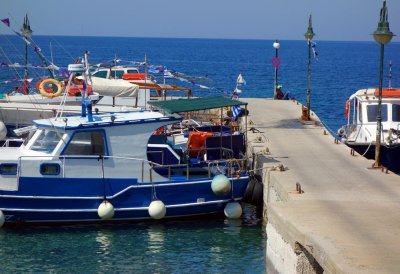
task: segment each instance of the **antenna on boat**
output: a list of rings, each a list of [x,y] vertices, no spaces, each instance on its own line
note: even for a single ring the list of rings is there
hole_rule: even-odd
[[[389,66],[389,88],[391,88],[391,84],[392,74],[392,62],[390,59]]]
[[[23,84],[24,89],[24,93],[27,94],[29,93],[28,86],[28,43],[25,43],[25,60],[24,79],[24,86]],[[21,29],[22,34],[26,40],[27,41],[31,38],[33,30],[32,32],[32,29],[30,27],[28,16],[27,14],[26,14],[23,25]]]
[[[84,82],[82,98],[82,117],[86,117],[86,112],[88,117],[88,122],[93,122],[92,109],[92,103],[88,95],[87,88],[88,90],[88,83],[90,79],[90,75],[88,59],[89,51],[85,51],[83,61],[83,78]]]

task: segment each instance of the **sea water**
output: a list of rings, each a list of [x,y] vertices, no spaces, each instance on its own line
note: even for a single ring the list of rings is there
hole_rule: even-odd
[[[264,273],[267,268],[265,261],[265,245],[266,237],[263,226],[251,207],[246,207],[243,220],[229,220],[225,218],[111,225],[50,226],[5,228],[0,230],[0,259],[0,272],[48,272],[63,273],[68,272],[91,273],[127,272],[134,273]],[[270,59],[275,56],[275,50],[272,46],[273,41],[261,40],[224,40],[98,37],[60,37],[38,36],[33,38],[49,61],[64,69],[86,51],[90,52],[90,64],[105,63],[115,59],[143,62],[146,56],[149,65],[159,65],[171,70],[195,77],[189,81],[173,80],[175,84],[191,88],[195,96],[221,95],[229,96],[235,88],[238,74],[242,72],[247,84],[241,87],[243,97],[269,98],[273,95],[274,72]],[[371,42],[342,42],[316,41],[317,58],[311,57],[311,107],[333,133],[346,122],[344,112],[346,99],[358,89],[379,86],[379,45]],[[281,62],[278,72],[278,82],[290,96],[305,104],[307,89],[307,43],[303,41],[280,41],[281,46],[278,52]],[[0,36],[0,62],[5,64],[14,63],[24,64],[23,45],[17,36]],[[392,86],[397,86],[400,73],[400,43],[390,43],[385,47],[384,86],[388,85],[388,63],[392,61]],[[13,90],[23,76],[23,70],[1,66],[0,93],[6,93]],[[36,80],[49,74],[43,69],[34,69],[29,71],[33,86]],[[32,50],[29,54],[29,63],[33,66],[41,65],[40,60]],[[264,115],[268,116],[268,108]]]
[[[242,92],[241,97],[271,98],[273,94],[274,70],[270,61],[275,55],[275,50],[272,46],[273,40],[231,40],[145,38],[34,36],[34,40],[48,60],[63,69],[72,63],[86,51],[90,52],[89,62],[93,64],[108,63],[113,59],[144,62],[145,55],[149,65],[160,66],[192,76],[202,77],[203,80],[192,79],[188,82],[172,80],[175,84],[191,88],[195,96],[219,95],[228,96],[235,89],[237,76],[242,72],[247,84],[241,88]],[[346,122],[345,113],[345,103],[349,96],[359,89],[379,86],[379,68],[380,48],[371,36],[371,41],[361,42],[316,41],[316,57],[311,52],[311,108],[321,119],[324,124],[334,133]],[[278,84],[282,85],[284,92],[289,92],[290,96],[305,104],[307,93],[307,53],[308,47],[306,41],[279,41],[281,45],[278,54],[281,61],[278,70]],[[0,63],[24,63],[24,47],[20,38],[16,36],[0,36]],[[400,71],[400,43],[392,42],[385,46],[384,70],[383,85],[389,86],[389,62],[392,61],[392,74],[391,87],[399,87]],[[15,82],[3,83],[7,80],[22,79],[24,71],[0,67],[0,93],[5,93],[13,89],[19,83]],[[32,85],[41,77],[49,75],[45,69],[30,70],[30,77],[34,78]],[[29,53],[29,63],[34,66],[43,64],[32,49]],[[175,91],[174,95],[185,95]],[[268,115],[267,109],[264,115]]]
[[[0,230],[0,241],[3,245],[0,249],[0,257],[2,261],[0,268],[0,273],[11,273],[15,272],[24,273],[40,272],[51,273],[262,273],[266,272],[265,259],[265,237],[260,224],[251,207],[246,207],[244,218],[239,220],[230,220],[222,218],[157,222],[59,226],[5,227]]]

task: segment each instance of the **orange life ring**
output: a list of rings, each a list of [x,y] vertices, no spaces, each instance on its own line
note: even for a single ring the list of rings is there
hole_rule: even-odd
[[[39,85],[39,90],[42,95],[42,96],[50,98],[52,98],[60,96],[63,91],[63,87],[62,83],[54,79],[50,78],[40,81],[42,82]],[[56,88],[56,92],[54,92],[54,88]]]
[[[350,102],[351,101],[347,100],[345,106],[345,113],[347,119],[349,116]]]
[[[40,90],[40,85],[46,78],[42,79],[41,78],[38,82],[37,80],[36,86],[35,86],[37,90]],[[48,93],[53,93],[53,87],[52,89],[51,87],[47,89]]]

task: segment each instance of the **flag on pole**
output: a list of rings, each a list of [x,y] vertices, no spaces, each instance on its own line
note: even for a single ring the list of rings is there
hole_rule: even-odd
[[[316,60],[318,60],[318,54],[316,50],[316,43],[311,40],[309,42],[311,43],[311,47],[313,52],[313,55]]]
[[[233,106],[232,109],[232,117],[234,118],[235,122],[241,113],[241,107],[239,106]]]
[[[6,19],[1,19],[2,22],[9,27],[10,27],[10,23],[9,18],[4,18]]]

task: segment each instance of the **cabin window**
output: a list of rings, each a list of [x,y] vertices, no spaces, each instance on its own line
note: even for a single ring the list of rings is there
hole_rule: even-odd
[[[376,120],[378,105],[368,105],[367,108],[367,116],[368,122],[375,122]],[[382,107],[381,110],[382,122],[386,122],[388,117],[387,112],[387,104],[382,104],[381,107]]]
[[[40,173],[43,175],[59,175],[60,173],[60,169],[61,169],[59,164],[57,163],[42,163],[40,166]]]
[[[400,122],[400,105],[397,104],[393,104],[392,107],[392,121],[396,122]]]
[[[93,74],[94,77],[105,78],[107,78],[108,71],[104,70],[106,71],[98,71]]]
[[[105,140],[104,131],[84,131],[80,132],[76,132],[73,136],[72,139],[67,146],[63,153],[65,155],[105,155]]]
[[[125,73],[124,70],[116,70],[112,71],[112,78],[118,79],[122,79],[123,74]]]
[[[50,153],[52,153],[60,141],[63,134],[60,133],[55,131],[47,130],[43,130],[39,131],[39,135],[35,140],[33,144],[31,145],[30,150],[41,152]]]
[[[134,69],[128,69],[127,72],[129,74],[137,74],[140,72],[138,70]]]
[[[17,164],[15,163],[4,163],[0,164],[0,174],[3,175],[16,175],[17,173]]]

